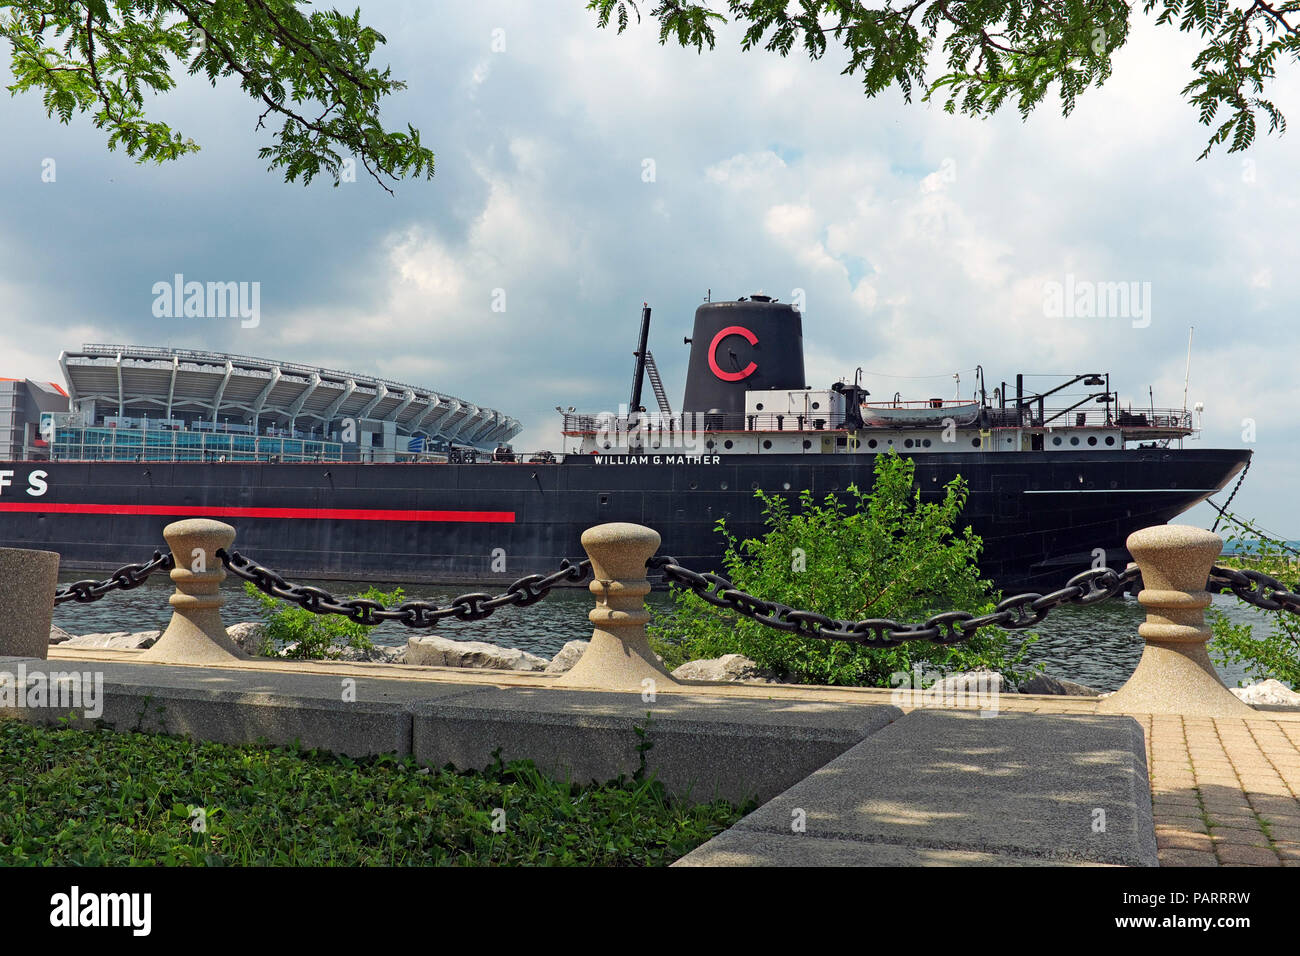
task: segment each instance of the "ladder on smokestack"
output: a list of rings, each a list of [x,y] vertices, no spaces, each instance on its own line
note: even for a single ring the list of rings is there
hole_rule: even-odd
[[[646,372],[657,400],[661,413],[670,419],[673,414],[659,373],[651,352],[647,350],[645,355],[646,359]]]

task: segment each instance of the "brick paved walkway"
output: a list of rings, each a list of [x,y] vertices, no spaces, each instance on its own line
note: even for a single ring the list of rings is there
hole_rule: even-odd
[[[1300,866],[1300,720],[1288,713],[1273,719],[1263,713],[1255,719],[1218,719],[1172,716],[1135,715],[1145,727],[1159,859],[1162,866]]]

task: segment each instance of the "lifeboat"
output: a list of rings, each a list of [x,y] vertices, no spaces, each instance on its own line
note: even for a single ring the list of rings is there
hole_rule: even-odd
[[[932,399],[923,402],[863,403],[860,409],[864,425],[880,427],[907,427],[942,426],[946,419],[951,419],[958,425],[969,425],[978,418],[980,406],[973,402],[947,402],[941,399]]]

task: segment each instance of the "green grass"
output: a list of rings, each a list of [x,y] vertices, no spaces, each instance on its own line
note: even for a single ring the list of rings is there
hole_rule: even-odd
[[[220,745],[158,735],[34,727],[11,719],[0,719],[0,865],[277,865],[292,866],[437,865],[548,865],[665,866],[737,821],[748,808],[721,802],[694,805],[670,799],[656,780],[622,778],[600,785],[578,786],[549,779],[527,762],[496,764],[480,772],[421,769],[413,761],[389,756],[361,759],[283,748]],[[196,832],[194,807],[204,809],[207,832]],[[504,819],[502,833],[493,824]]]

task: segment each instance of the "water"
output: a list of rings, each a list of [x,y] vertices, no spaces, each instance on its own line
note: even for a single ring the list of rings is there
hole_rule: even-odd
[[[1146,612],[1134,598],[1124,596],[1094,607],[1063,606],[1034,628],[1040,639],[1030,647],[1029,661],[1044,663],[1046,672],[1102,690],[1115,690],[1131,675],[1141,655],[1142,643],[1136,632]],[[591,627],[586,616],[594,601],[587,589],[566,588],[553,590],[547,600],[528,608],[505,607],[483,622],[444,621],[431,631],[413,631],[391,622],[377,626],[370,634],[377,645],[403,646],[410,635],[434,633],[457,640],[479,640],[515,647],[546,657],[553,657],[567,641],[590,636]],[[93,604],[66,603],[55,609],[54,623],[74,634],[110,631],[164,629],[171,615],[167,599],[173,589],[165,576],[155,575],[137,589],[115,592]],[[256,602],[228,580],[223,589],[226,602],[222,616],[227,623],[261,620]],[[1250,622],[1258,629],[1271,627],[1268,613],[1240,605],[1232,595],[1213,595],[1214,607],[1223,610],[1234,623]],[[443,605],[470,588],[428,587],[409,593]],[[367,585],[351,582],[310,582],[341,596],[363,591]],[[1219,673],[1231,687],[1247,676],[1240,666],[1219,666]],[[654,592],[647,599],[652,615],[670,606],[667,592]],[[63,575],[63,584],[76,579],[75,575]]]
[[[370,636],[377,645],[404,646],[408,636],[434,634],[457,640],[480,640],[518,648],[546,657],[553,657],[567,641],[589,637],[591,629],[587,616],[595,600],[585,588],[556,588],[544,602],[528,608],[502,607],[490,618],[481,622],[442,621],[433,629],[409,629],[395,622],[386,622],[371,629]],[[164,629],[172,613],[167,600],[174,589],[165,574],[157,573],[136,589],[112,592],[101,600],[90,604],[64,603],[55,609],[54,623],[73,634],[111,631]],[[226,624],[263,620],[258,602],[246,594],[240,582],[228,578],[221,588],[225,602],[221,613]],[[460,594],[477,589],[472,585],[448,586],[409,585],[405,599],[425,599],[444,606]],[[341,597],[350,596],[366,590],[371,585],[361,582],[297,580],[293,583],[316,586]],[[667,594],[651,594],[650,604],[660,606],[667,603]],[[495,594],[503,590],[496,584],[480,586],[479,590]],[[61,585],[86,575],[60,574]]]
[[[1252,553],[1258,550],[1258,543],[1254,541],[1233,542],[1229,541],[1225,543],[1223,555],[1235,555],[1243,552]],[[1300,553],[1300,541],[1292,540],[1283,541],[1279,540],[1274,542],[1295,553]]]
[[[1143,643],[1136,630],[1145,619],[1146,611],[1134,597],[1122,597],[1089,608],[1069,605],[1059,608],[1032,630],[1040,639],[1031,646],[1027,660],[1043,663],[1045,672],[1054,676],[1067,678],[1103,691],[1117,690],[1134,670],[1142,654]],[[1234,595],[1212,595],[1214,609],[1222,610],[1233,623],[1252,623],[1258,637],[1273,625],[1267,612],[1240,605]],[[1220,675],[1230,687],[1249,680],[1241,664],[1224,665],[1215,663]]]

